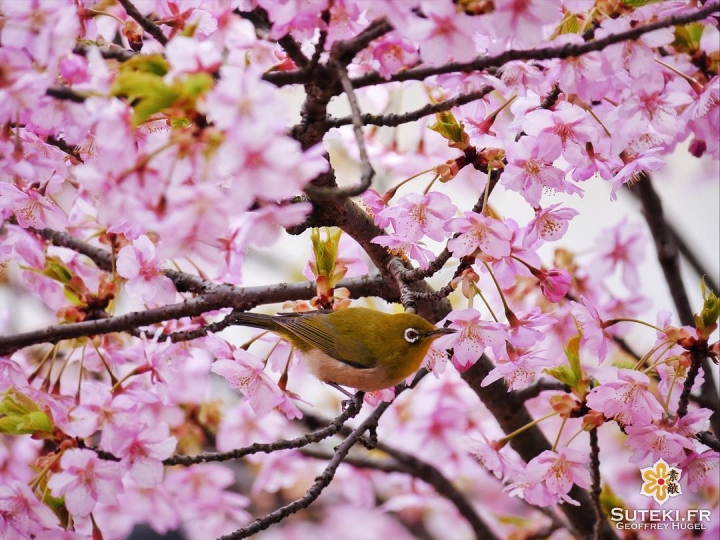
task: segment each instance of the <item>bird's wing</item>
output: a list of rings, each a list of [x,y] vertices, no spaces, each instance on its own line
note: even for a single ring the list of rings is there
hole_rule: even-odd
[[[275,318],[278,323],[289,332],[291,332],[311,348],[315,348],[344,363],[358,369],[368,369],[374,367],[374,365],[366,365],[355,362],[348,359],[349,355],[338,346],[334,337],[335,329],[320,317],[313,317],[310,314],[303,317],[290,317],[281,319]],[[312,324],[309,321],[311,316],[313,319]]]

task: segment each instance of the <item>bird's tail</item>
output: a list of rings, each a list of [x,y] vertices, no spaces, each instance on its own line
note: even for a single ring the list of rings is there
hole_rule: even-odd
[[[235,324],[267,330],[276,331],[279,327],[278,323],[275,321],[273,316],[264,314],[247,312],[237,312],[233,314],[233,320]]]

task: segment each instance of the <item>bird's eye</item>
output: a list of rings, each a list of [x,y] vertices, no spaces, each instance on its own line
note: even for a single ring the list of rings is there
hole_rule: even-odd
[[[412,344],[416,342],[420,339],[421,335],[418,331],[413,328],[407,328],[404,333],[404,337],[407,342]]]

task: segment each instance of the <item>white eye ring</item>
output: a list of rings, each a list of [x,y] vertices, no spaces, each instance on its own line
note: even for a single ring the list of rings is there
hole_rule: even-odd
[[[416,329],[413,328],[409,328],[405,330],[404,335],[404,339],[409,343],[415,343],[420,339],[421,335]]]

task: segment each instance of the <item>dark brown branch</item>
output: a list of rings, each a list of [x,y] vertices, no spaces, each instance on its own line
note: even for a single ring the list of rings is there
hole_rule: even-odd
[[[498,67],[515,60],[545,60],[570,58],[601,50],[613,44],[634,40],[650,32],[671,26],[682,25],[701,20],[720,10],[720,4],[716,2],[707,5],[693,13],[667,17],[651,23],[638,26],[628,31],[609,35],[600,39],[581,44],[567,44],[560,47],[551,47],[521,50],[509,50],[494,56],[479,57],[473,61],[464,63],[458,62],[452,62],[441,66],[410,69],[399,73],[387,80],[378,73],[372,73],[353,79],[353,87],[358,88],[393,81],[422,80],[430,76],[456,72],[464,72],[481,71],[491,67]]]
[[[192,456],[175,455],[163,461],[164,465],[183,465],[188,466],[194,464],[208,462],[220,462],[234,460],[257,453],[270,453],[281,450],[301,448],[310,444],[317,443],[338,433],[349,419],[354,418],[360,412],[363,402],[364,392],[358,392],[349,403],[345,411],[323,428],[293,439],[279,440],[267,444],[256,443],[249,446],[222,453],[208,453]]]
[[[163,33],[159,26],[143,15],[130,0],[118,0],[125,10],[128,16],[135,20],[143,29],[160,43],[165,46],[168,42],[168,38]]]
[[[373,125],[387,127],[395,127],[399,125],[415,121],[435,113],[446,111],[458,106],[482,99],[494,89],[490,86],[486,86],[479,90],[465,94],[461,94],[455,97],[439,103],[429,104],[414,111],[402,114],[375,115],[367,114],[361,116],[361,120],[364,125]],[[326,123],[328,127],[338,127],[352,123],[354,119],[350,116],[328,120]]]
[[[332,458],[325,469],[315,480],[304,496],[284,506],[257,519],[249,525],[237,530],[230,534],[219,538],[218,540],[235,540],[249,537],[281,521],[300,510],[309,506],[316,500],[333,479],[339,466],[346,457],[350,450],[360,439],[367,430],[375,427],[378,420],[391,404],[390,402],[383,402],[357,427],[349,435],[337,448]]]
[[[77,92],[66,86],[51,86],[46,89],[46,95],[57,99],[69,101],[76,103],[82,103],[88,98],[85,94]]]
[[[602,489],[601,484],[600,466],[598,437],[597,432],[597,428],[590,430],[591,466],[591,472],[592,480],[591,495],[595,512],[595,522],[593,532],[593,540],[601,540],[602,536],[603,525],[605,522],[605,516],[602,507],[600,497]]]
[[[110,47],[101,47],[97,46],[93,48],[98,50],[102,58],[116,60],[120,62],[125,62],[137,55],[140,54],[130,50],[114,46]],[[92,46],[79,44],[73,48],[73,53],[82,56],[87,56],[88,53]]]
[[[341,60],[345,65],[349,64],[355,56],[355,55],[366,47],[374,40],[393,30],[392,26],[384,19],[380,19],[373,22],[365,29],[352,39],[336,43],[333,47],[332,56],[337,59]]]
[[[352,113],[354,135],[358,148],[361,166],[361,178],[358,185],[347,188],[317,187],[311,184],[305,187],[306,192],[316,197],[326,197],[330,196],[340,198],[355,196],[359,195],[366,191],[370,186],[375,172],[370,163],[365,143],[364,135],[362,131],[363,126],[361,118],[361,114],[355,93],[350,82],[345,66],[338,62],[336,66],[342,87],[347,96]]]
[[[307,57],[302,52],[300,46],[294,38],[289,33],[278,40],[278,42],[288,55],[289,58],[298,66],[302,68],[308,65],[309,61]]]
[[[715,451],[720,452],[720,439],[714,436],[710,431],[704,431],[697,434],[696,437],[701,443],[709,447]]]
[[[543,379],[521,390],[515,391],[515,396],[523,402],[538,396],[545,391],[557,391],[567,393],[571,391],[569,386],[558,381],[547,379]]]
[[[211,311],[229,307],[240,310],[247,310],[261,304],[310,299],[316,294],[316,284],[312,282],[282,283],[270,286],[240,288],[229,285],[219,285],[200,296],[178,303],[104,319],[57,325],[34,331],[7,336],[0,336],[0,355],[7,355],[23,347],[43,343],[56,343],[63,340],[105,334],[115,332],[130,332],[146,326],[180,318],[198,316]],[[375,274],[341,281],[338,286],[347,288],[355,295],[382,295],[387,289],[381,277]]]
[[[650,176],[645,173],[641,173],[639,181],[631,189],[636,191],[642,205],[643,214],[655,243],[658,261],[661,267],[677,312],[681,325],[695,326],[692,308],[683,283],[681,274],[677,247],[674,241],[674,237],[668,228],[664,216],[663,206],[660,197],[653,187]],[[693,363],[688,372],[680,399],[681,405],[687,401],[699,368],[703,367],[704,381],[701,390],[701,396],[711,403],[718,403],[718,394],[710,362],[706,356],[693,353],[692,358]],[[715,409],[711,418],[712,432],[720,434],[720,413]]]

